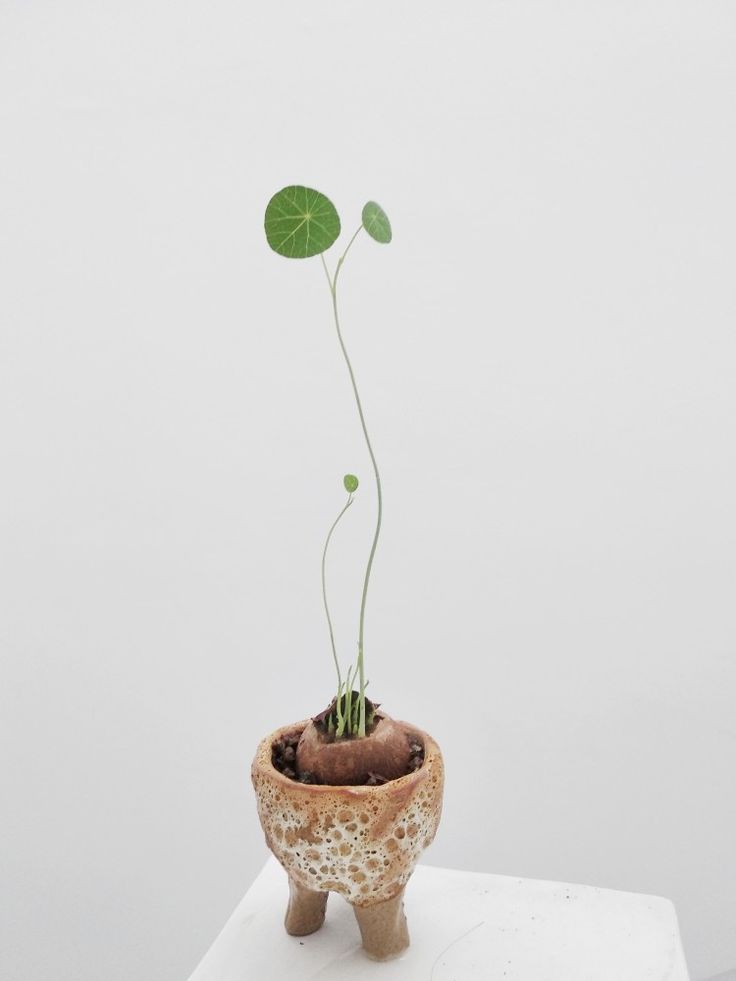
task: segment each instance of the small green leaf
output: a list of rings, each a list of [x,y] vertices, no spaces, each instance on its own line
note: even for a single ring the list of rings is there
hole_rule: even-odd
[[[386,244],[390,242],[392,238],[392,233],[390,223],[386,214],[376,202],[370,201],[364,207],[362,213],[362,222],[363,226],[367,232],[373,239],[382,244]]]
[[[350,493],[354,493],[357,489],[359,485],[359,481],[357,477],[351,474],[344,475],[344,481],[343,481],[345,489]]]
[[[313,189],[296,185],[283,188],[272,197],[266,208],[264,225],[267,239],[272,249],[281,255],[290,258],[305,258],[322,253],[332,245],[340,233],[340,219],[332,202],[324,195]]]

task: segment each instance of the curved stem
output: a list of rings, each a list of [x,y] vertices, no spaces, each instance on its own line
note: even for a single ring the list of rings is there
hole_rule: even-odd
[[[347,501],[330,528],[325,543],[322,556],[321,571],[323,600],[329,631],[333,657],[337,674],[338,684],[338,701],[339,699],[339,693],[342,686],[342,677],[336,650],[333,627],[328,604],[326,586],[326,558],[329,544],[333,533],[339,521],[352,503],[352,494],[349,494]]]
[[[367,596],[371,572],[380,532],[382,519],[382,492],[380,476],[375,456],[367,429],[362,405],[352,365],[342,336],[337,303],[337,280],[345,258],[350,247],[361,230],[362,224],[355,233],[337,264],[334,276],[331,281],[323,258],[323,263],[330,285],[334,317],[339,343],[347,366],[365,440],[375,475],[377,494],[377,521],[365,574],[360,611],[357,667],[359,678],[360,706],[358,736],[363,737],[366,733],[365,707],[364,644],[364,630]]]
[[[345,259],[350,248],[363,228],[362,222],[361,224],[355,232],[348,243],[342,255],[338,261],[338,265],[336,269],[335,278],[335,284],[337,279],[337,274],[341,266]]]

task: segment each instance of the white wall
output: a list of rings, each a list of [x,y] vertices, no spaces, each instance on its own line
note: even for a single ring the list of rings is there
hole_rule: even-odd
[[[734,121],[736,10],[730,2],[496,2],[399,4],[132,0],[124,4],[3,1],[0,23],[0,611],[3,810],[0,975],[8,981],[173,981],[186,977],[266,857],[247,775],[256,741],[271,728],[321,709],[333,684],[317,574],[323,535],[342,501],[341,474],[352,469],[364,479],[359,498],[337,540],[331,568],[340,645],[349,659],[372,516],[370,472],[330,319],[329,298],[319,262],[289,263],[268,251],[261,231],[264,203],[283,183],[306,182],[331,195],[351,232],[368,197],[383,203],[395,225],[391,247],[358,240],[343,273],[343,317],[385,482],[385,524],[369,606],[367,653],[373,693],[391,713],[429,727],[442,742],[449,772],[444,823],[429,862],[663,894],[676,900],[694,978],[736,964],[734,633],[735,544]]]

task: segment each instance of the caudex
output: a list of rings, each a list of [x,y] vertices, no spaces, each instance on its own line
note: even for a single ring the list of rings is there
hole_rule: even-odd
[[[268,243],[275,252],[287,258],[304,259],[319,255],[329,288],[337,337],[349,375],[362,431],[374,473],[377,498],[376,524],[367,561],[361,598],[356,661],[343,676],[336,648],[333,626],[327,598],[326,573],[327,553],[332,536],[342,517],[352,505],[360,481],[354,474],[346,474],[342,482],[348,497],[330,528],[323,549],[321,570],[323,599],[337,679],[337,693],[328,709],[317,718],[334,739],[363,738],[371,731],[376,709],[365,694],[368,683],[365,676],[364,639],[366,607],[371,574],[381,529],[383,501],[380,475],[352,365],[343,337],[338,307],[338,280],[346,258],[353,244],[363,230],[379,244],[388,244],[393,238],[389,219],[377,203],[370,201],[363,207],[361,221],[331,273],[324,256],[340,235],[341,223],[336,207],[325,195],[314,189],[298,185],[290,185],[277,192],[268,203],[265,215],[265,230]]]

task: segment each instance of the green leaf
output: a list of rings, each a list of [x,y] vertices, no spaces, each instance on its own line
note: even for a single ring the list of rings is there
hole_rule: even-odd
[[[267,239],[271,248],[280,255],[290,258],[305,258],[322,253],[332,245],[340,233],[340,219],[332,202],[318,191],[302,186],[293,185],[283,188],[272,197],[266,208],[264,225]]]
[[[359,479],[354,475],[350,474],[346,474],[343,481],[345,489],[350,493],[352,493],[356,491],[359,485]]]
[[[370,201],[364,207],[362,213],[362,222],[363,226],[367,232],[373,239],[382,244],[386,244],[390,242],[392,238],[392,233],[390,223],[386,214],[376,202]]]

